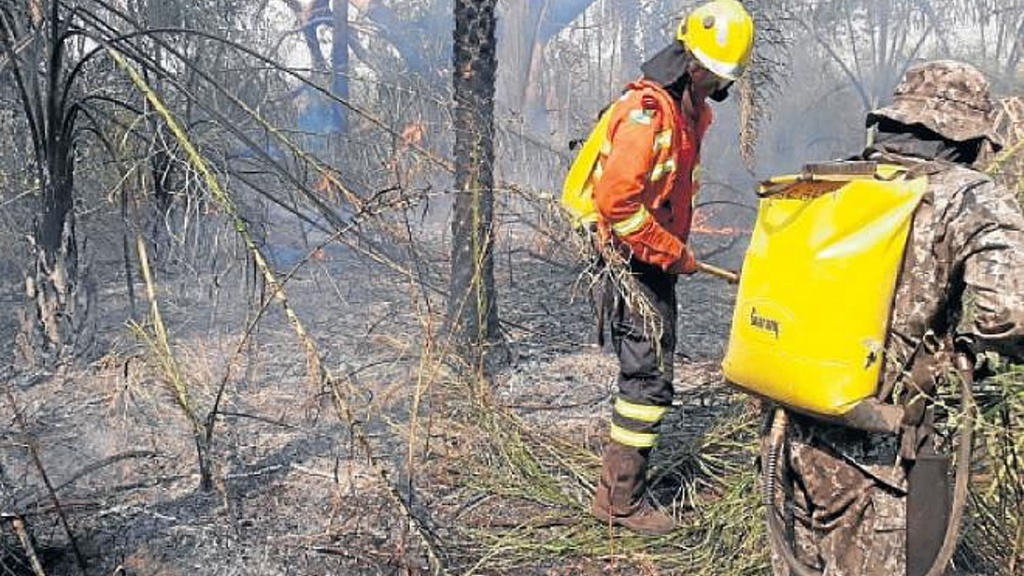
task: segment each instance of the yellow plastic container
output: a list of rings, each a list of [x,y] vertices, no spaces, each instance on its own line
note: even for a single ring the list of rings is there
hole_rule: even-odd
[[[761,200],[758,217],[744,263],[723,370],[727,380],[746,390],[804,412],[826,416],[840,416],[877,391],[894,290],[914,212],[926,190],[927,179],[905,180],[896,167],[882,166],[872,175],[816,174],[776,178],[762,186],[762,192],[775,191]]]
[[[599,156],[601,148],[605,142],[614,103],[602,115],[574,160],[563,184],[561,203],[563,207],[569,215],[574,227],[581,227],[588,223],[596,221],[597,213],[593,197],[593,183],[591,178]]]

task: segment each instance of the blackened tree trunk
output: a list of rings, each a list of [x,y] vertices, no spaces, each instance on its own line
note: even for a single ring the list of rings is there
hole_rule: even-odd
[[[65,73],[66,58],[65,45],[67,30],[61,16],[59,2],[31,2],[28,14],[1,13],[5,34],[0,39],[8,56],[30,133],[34,154],[36,177],[39,186],[37,211],[34,217],[32,243],[35,258],[33,270],[26,277],[26,306],[22,315],[22,329],[18,339],[18,353],[22,362],[29,366],[49,366],[72,358],[87,345],[91,331],[85,330],[90,291],[82,280],[75,228],[74,183],[74,132],[76,112],[69,99],[71,78]],[[17,57],[12,46],[20,35],[36,36],[24,59]]]
[[[333,10],[332,75],[332,90],[337,97],[348,102],[349,94],[349,47],[350,37],[348,17],[348,0],[335,0]],[[348,111],[344,105],[336,103],[334,107],[335,111],[337,124],[336,128],[339,133],[347,133],[348,125]]]
[[[22,345],[19,351],[24,362],[31,366],[48,366],[73,358],[83,347],[79,338],[88,310],[88,295],[82,282],[75,227],[73,160],[65,151],[56,151],[56,157],[47,158],[47,165],[43,170],[43,186],[34,223],[33,247],[34,251],[34,270],[26,279],[27,307],[23,316]]]
[[[493,120],[496,67],[495,14],[496,0],[456,0],[454,8],[455,24],[454,42],[455,154],[455,203],[452,226],[451,278],[447,314],[448,327],[465,360],[473,366],[482,368],[489,349],[499,341],[497,303],[493,267],[494,215],[493,165],[494,161]]]

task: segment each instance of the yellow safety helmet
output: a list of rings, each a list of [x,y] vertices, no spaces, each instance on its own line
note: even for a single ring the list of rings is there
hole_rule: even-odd
[[[685,45],[704,67],[718,76],[733,81],[739,77],[748,65],[753,47],[754,25],[752,17],[738,0],[713,0],[694,9],[679,27],[677,34],[678,41]]]

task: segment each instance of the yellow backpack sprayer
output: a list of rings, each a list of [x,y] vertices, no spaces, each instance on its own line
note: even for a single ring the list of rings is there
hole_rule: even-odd
[[[723,370],[726,379],[741,389],[774,402],[787,409],[846,426],[872,432],[900,433],[905,408],[877,399],[894,294],[915,212],[927,189],[927,177],[912,177],[905,168],[868,162],[843,162],[808,166],[801,174],[775,178],[761,185],[759,212],[743,268]],[[945,530],[929,547],[926,569],[907,571],[912,576],[941,574],[953,553],[965,502],[971,449],[972,400],[968,378],[963,378],[964,415],[952,507]],[[798,576],[818,574],[797,561],[787,541],[772,500],[774,474],[786,427],[786,411],[778,409],[769,438],[769,455],[764,467],[770,533],[777,549]],[[939,473],[944,479],[949,462]]]
[[[759,212],[745,260],[723,370],[727,379],[747,390],[801,412],[821,417],[841,419],[864,410],[857,406],[873,397],[877,389],[892,299],[913,214],[928,185],[925,178],[907,180],[897,175],[900,169],[883,165],[872,174],[810,174],[776,178],[762,188]]]

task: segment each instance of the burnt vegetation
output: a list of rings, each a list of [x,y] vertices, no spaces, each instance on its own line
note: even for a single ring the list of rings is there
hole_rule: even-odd
[[[587,514],[617,370],[609,353],[595,348],[587,257],[556,206],[557,191],[573,154],[567,143],[585,136],[596,115],[672,32],[689,1],[262,0],[0,0],[0,415],[0,574],[170,575],[175,574],[763,574],[768,568],[755,469],[756,411],[724,385],[718,367],[730,322],[733,288],[709,276],[681,281],[677,409],[654,460],[655,496],[681,523],[669,537],[651,540],[601,526]],[[756,66],[717,114],[706,148],[694,243],[703,260],[738,267],[753,217],[756,179],[855,151],[863,143],[862,114],[886,96],[908,62],[933,55],[965,58],[987,70],[1000,94],[1007,149],[987,163],[995,176],[1022,193],[1024,2],[973,0],[811,2],[747,1],[759,24]],[[1018,574],[1024,564],[1024,373],[1003,365],[983,388],[984,412],[972,510],[956,566],[964,573]]]

